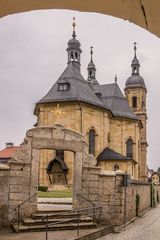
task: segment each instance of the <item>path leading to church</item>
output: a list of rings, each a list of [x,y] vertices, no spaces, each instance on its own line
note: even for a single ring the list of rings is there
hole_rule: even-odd
[[[144,216],[139,218],[134,222],[126,227],[126,229],[120,233],[116,234],[110,234],[106,236],[99,239],[97,240],[160,240],[160,204],[158,207],[154,208],[147,212]]]

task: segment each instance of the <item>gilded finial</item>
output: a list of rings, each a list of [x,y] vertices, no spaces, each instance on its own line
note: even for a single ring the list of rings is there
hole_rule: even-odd
[[[92,59],[93,53],[93,46],[90,47],[91,51],[90,49],[91,58],[91,62],[93,62],[93,57]]]
[[[73,32],[72,37],[75,38],[76,36],[75,29],[76,25],[75,21],[75,17],[73,17],[73,23],[72,24],[73,28]]]
[[[115,74],[115,83],[117,83],[117,74]]]
[[[137,44],[138,43],[134,42],[134,50],[135,54],[134,56],[136,59],[136,56]]]

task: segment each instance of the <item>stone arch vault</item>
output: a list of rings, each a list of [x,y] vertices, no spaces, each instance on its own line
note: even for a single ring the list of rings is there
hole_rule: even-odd
[[[37,1],[29,0],[0,0],[0,17],[2,17],[11,14],[29,11],[33,10],[48,9],[66,9],[82,11],[89,12],[95,12],[109,15],[127,20],[136,24],[144,28],[153,33],[159,37],[160,35],[159,13],[160,11],[160,1],[158,0],[150,1],[152,0],[134,0],[130,1],[126,0],[100,0],[102,1],[92,0],[88,1],[82,0],[41,0]]]

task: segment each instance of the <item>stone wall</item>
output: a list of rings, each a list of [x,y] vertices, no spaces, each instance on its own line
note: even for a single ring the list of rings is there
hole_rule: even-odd
[[[160,201],[160,184],[158,185],[152,185],[152,200],[151,205],[152,207],[156,207],[157,203],[158,205]]]
[[[9,194],[9,183],[10,167],[6,164],[0,164],[0,226],[4,225],[8,223],[8,216]]]
[[[137,214],[139,214],[147,209],[151,207],[151,184],[149,183],[136,181],[132,181],[129,187],[127,187],[126,196],[126,221],[128,221],[135,217],[136,215],[136,198],[138,202],[138,197],[139,199],[138,210]]]
[[[105,171],[101,171],[101,168],[97,167],[89,167],[83,169],[83,173],[82,188],[81,195],[92,202],[97,206],[102,206],[102,208],[101,215],[97,214],[97,218],[100,218],[101,222],[105,222],[114,224],[115,225],[120,225],[123,217],[123,192],[122,183],[123,175],[125,175],[121,172]],[[93,206],[79,196],[78,199],[78,203],[76,207],[82,208],[83,207],[89,207]]]
[[[31,172],[30,164],[26,164],[22,161],[23,162],[15,162],[9,163],[10,167],[9,189],[9,208],[8,219],[11,220],[17,219],[18,212],[18,208],[16,208],[17,206],[26,200],[31,196],[30,187],[31,189],[31,181],[30,183],[31,177],[30,178]],[[28,201],[22,205],[20,210],[21,216],[29,216],[30,214],[30,202]],[[26,211],[25,209],[27,208],[28,210]]]
[[[102,210],[100,218],[102,222],[108,222],[113,225],[122,225],[124,222],[124,216],[126,211],[126,217],[125,222],[129,221],[138,215],[151,207],[151,183],[142,182],[138,181],[131,181],[130,185],[126,189],[126,206],[125,203],[125,189],[123,186],[123,179],[124,173],[117,171],[116,172],[112,171],[103,171],[98,167],[83,168],[83,175],[81,195],[93,202],[97,206],[102,206]],[[79,196],[77,204],[78,203],[76,207],[82,208],[83,207],[89,207],[93,206]],[[154,194],[155,204],[157,204],[157,190],[160,198],[160,186],[154,186]],[[140,196],[139,197],[138,211],[136,211],[136,195]],[[99,217],[98,213],[96,217]]]

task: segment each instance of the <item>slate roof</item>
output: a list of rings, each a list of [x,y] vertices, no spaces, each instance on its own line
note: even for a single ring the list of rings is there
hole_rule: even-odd
[[[50,90],[38,103],[47,103],[51,102],[68,101],[74,101],[76,100],[86,102],[100,107],[104,107],[103,103],[99,100],[92,89],[89,85],[88,83],[83,77],[79,71],[77,67],[77,63],[75,62],[71,62],[64,71],[60,77],[53,86]],[[70,89],[67,91],[58,91],[58,83],[64,82],[64,80],[68,82],[70,85]]]
[[[136,115],[134,114],[129,105],[126,98],[124,96],[119,87],[117,83],[112,83],[114,84],[96,85],[93,86],[93,87],[96,92],[98,90],[102,95],[102,101],[106,109],[110,109],[114,116],[116,116],[130,118],[134,119],[138,119]]]
[[[144,80],[139,74],[135,74],[131,76],[130,76],[126,81],[125,87],[127,88],[136,87],[142,87],[146,89]]]
[[[53,86],[50,90],[38,103],[49,103],[69,101],[80,101],[94,105],[111,111],[114,116],[129,118],[138,120],[138,118],[132,111],[126,99],[122,93],[117,83],[100,85],[98,84],[90,84],[84,79],[79,70],[78,63],[74,62],[70,62],[60,77]],[[69,91],[58,91],[58,84],[65,81],[67,81],[70,85]],[[95,93],[100,91],[101,95],[101,100]]]
[[[115,151],[114,151],[111,149],[107,147],[98,155],[97,160],[101,161],[99,160],[130,160],[132,159],[119,153]]]

